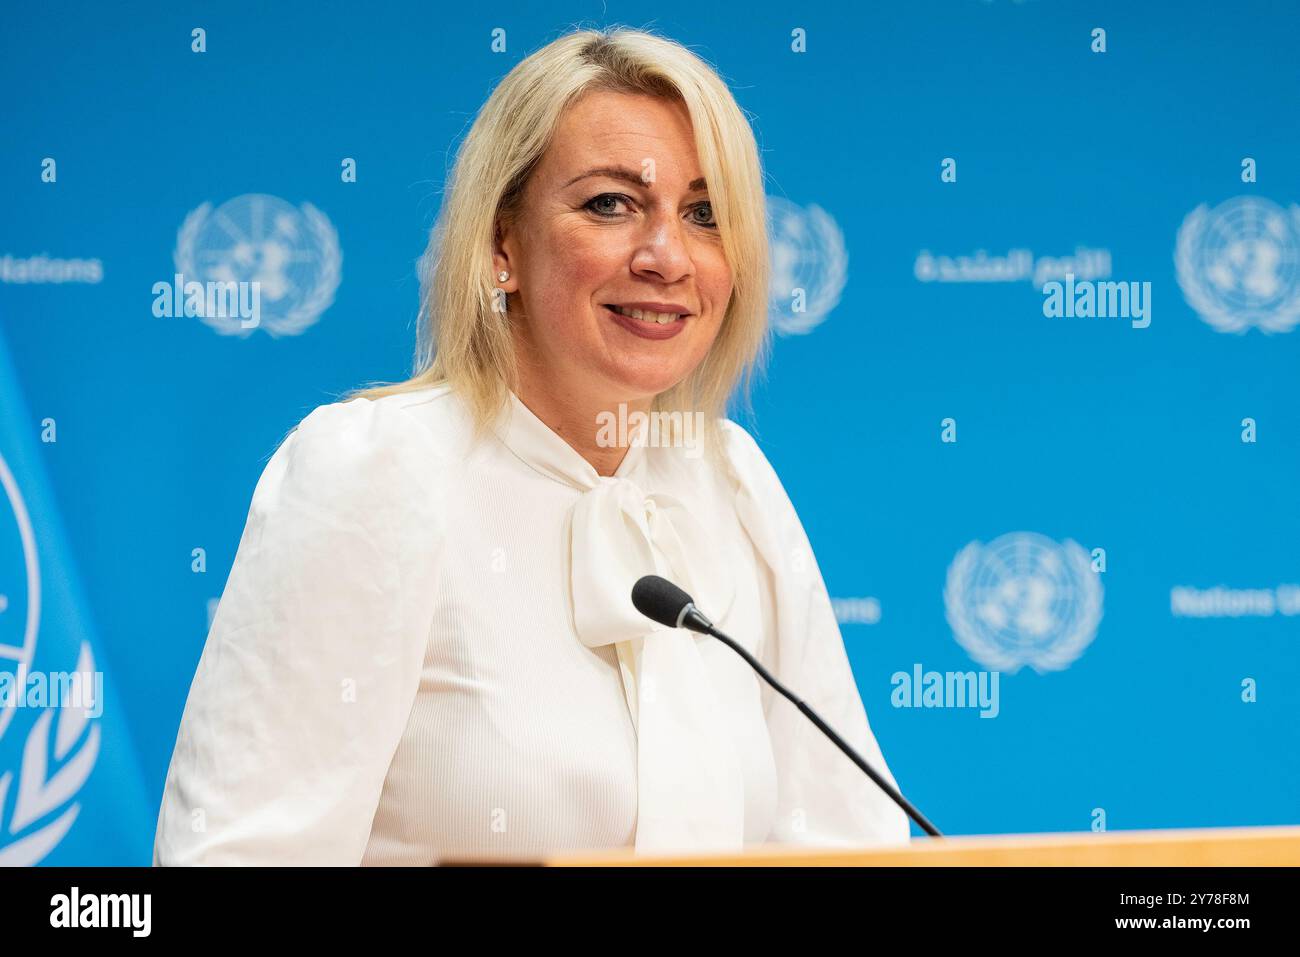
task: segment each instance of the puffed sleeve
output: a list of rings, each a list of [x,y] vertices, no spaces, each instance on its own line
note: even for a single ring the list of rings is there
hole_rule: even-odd
[[[830,600],[807,535],[790,499],[769,461],[746,429],[724,419],[723,432],[736,493],[737,510],[766,565],[773,600],[775,643],[763,650],[763,664],[798,697],[803,699],[882,776],[896,785],[868,721]],[[830,846],[856,846],[907,843],[910,833],[907,815],[788,700],[773,691],[765,695],[767,721],[777,770],[778,804],[770,842]]]
[[[433,435],[410,414],[381,400],[359,399],[317,407],[275,450],[257,484],[234,562],[190,687],[164,789],[152,857],[154,865],[357,865],[361,861],[384,780],[416,695],[433,610],[430,604],[440,511],[430,479]]]

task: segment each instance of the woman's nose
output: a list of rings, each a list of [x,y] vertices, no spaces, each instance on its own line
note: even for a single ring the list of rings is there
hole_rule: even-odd
[[[691,274],[692,264],[684,233],[684,224],[674,215],[667,215],[649,220],[633,257],[632,270],[640,275],[650,275],[670,284]]]

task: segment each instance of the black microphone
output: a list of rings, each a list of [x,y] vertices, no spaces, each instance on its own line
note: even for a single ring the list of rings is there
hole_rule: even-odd
[[[670,628],[684,628],[701,633],[708,634],[712,624],[695,606],[691,597],[674,583],[657,575],[648,575],[639,579],[634,585],[631,596],[635,608],[646,617]]]
[[[669,628],[684,628],[716,638],[736,652],[772,687],[791,702],[808,718],[930,836],[942,837],[937,828],[888,781],[873,768],[805,703],[785,687],[744,648],[733,639],[716,629],[710,620],[697,609],[691,597],[677,585],[659,576],[649,575],[638,579],[632,590],[632,601],[637,610],[648,618]]]

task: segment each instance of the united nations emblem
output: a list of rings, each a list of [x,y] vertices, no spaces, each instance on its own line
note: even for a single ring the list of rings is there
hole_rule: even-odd
[[[174,255],[175,269],[187,279],[201,283],[258,283],[260,290],[260,317],[256,327],[264,329],[273,337],[297,335],[316,322],[332,303],[341,278],[341,254],[337,234],[327,217],[309,202],[297,209],[277,196],[250,194],[233,198],[214,210],[211,203],[205,203],[188,214],[179,231]],[[237,316],[206,314],[198,317],[222,335],[250,336],[254,328]]]
[[[1094,638],[1102,613],[1102,585],[1083,548],[1069,539],[1061,545],[1037,533],[1020,532],[1004,535],[985,545],[973,541],[958,553],[949,569],[944,596],[947,619],[958,642],[979,662],[990,669],[1014,673],[1027,664],[1040,673],[1067,668]]]
[[[80,804],[71,802],[88,777],[98,756],[100,728],[84,708],[50,707],[27,710],[13,696],[22,694],[36,649],[41,607],[40,567],[32,523],[13,473],[0,455],[0,485],[4,493],[0,501],[0,685],[6,690],[0,701],[0,867],[32,865],[44,858],[63,838],[79,814]],[[83,642],[76,669],[86,676],[95,671],[89,645]],[[17,716],[31,714],[36,718],[29,728],[11,728]],[[7,731],[21,732],[20,747],[4,746]],[[18,785],[12,807],[7,803],[14,780]],[[61,765],[51,774],[51,759]],[[17,778],[9,764],[16,764]]]
[[[784,199],[768,196],[767,201],[770,250],[772,269],[769,290],[769,313],[773,327],[782,335],[806,334],[825,320],[839,302],[846,280],[848,258],[843,234],[831,216],[817,205],[809,205],[806,209]]]
[[[1300,206],[1292,204],[1287,211],[1269,200],[1248,195],[1229,200],[1211,210],[1203,203],[1187,216],[1177,234],[1175,260],[1178,281],[1188,303],[1205,322],[1222,332],[1242,333],[1254,326],[1268,333],[1290,331],[1300,319]]]

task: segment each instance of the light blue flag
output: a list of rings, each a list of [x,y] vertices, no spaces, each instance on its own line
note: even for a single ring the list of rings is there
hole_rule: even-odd
[[[157,806],[147,796],[128,729],[116,699],[103,649],[97,639],[42,461],[43,426],[28,412],[4,339],[0,335],[0,865],[148,865]]]

